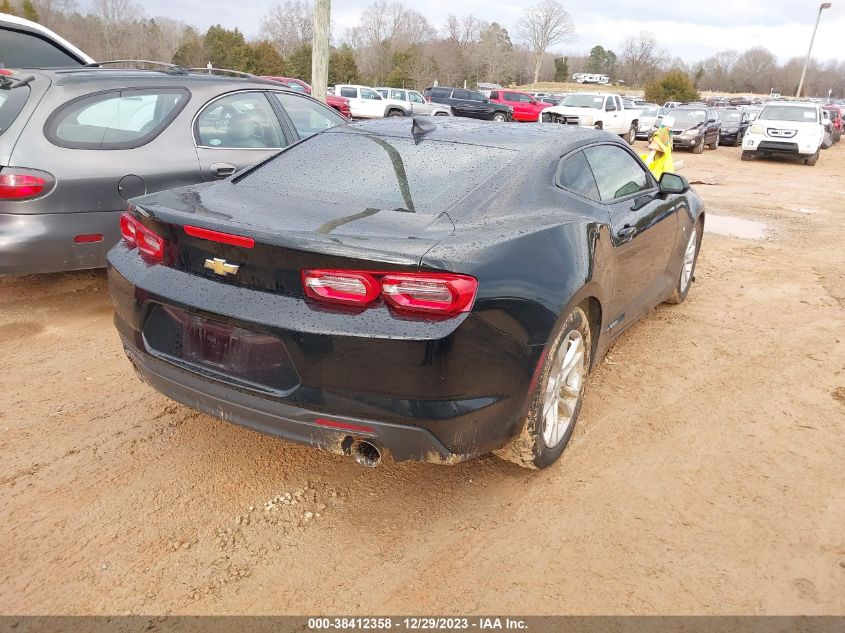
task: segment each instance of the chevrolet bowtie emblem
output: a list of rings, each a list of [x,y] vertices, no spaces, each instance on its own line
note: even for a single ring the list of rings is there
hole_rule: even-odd
[[[205,260],[204,267],[211,270],[217,274],[224,276],[230,274],[235,275],[239,269],[239,265],[230,264],[223,259],[215,258],[210,258]]]

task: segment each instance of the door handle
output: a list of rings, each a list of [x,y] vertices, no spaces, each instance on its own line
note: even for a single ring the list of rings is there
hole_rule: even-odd
[[[625,225],[617,232],[617,236],[621,242],[625,242],[629,241],[633,238],[637,231],[636,227]]]
[[[221,178],[227,177],[235,173],[236,169],[236,166],[228,163],[212,163],[209,168],[212,175],[216,177]]]

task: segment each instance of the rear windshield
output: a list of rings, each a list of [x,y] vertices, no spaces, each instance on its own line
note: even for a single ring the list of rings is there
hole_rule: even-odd
[[[11,126],[21,111],[28,98],[30,91],[29,86],[24,85],[9,89],[0,89],[0,136]]]
[[[736,111],[725,111],[718,113],[720,120],[726,122],[740,122],[742,116],[740,112]]]
[[[2,28],[0,32],[0,67],[11,68],[45,68],[76,67],[82,63],[58,45],[37,34],[29,32],[23,32]]]
[[[809,107],[769,105],[768,105],[763,110],[760,115],[761,119],[766,120],[800,122],[813,122],[817,120],[817,116],[815,108]]]
[[[707,118],[706,110],[682,109],[676,108],[672,110],[671,116],[674,118],[674,128],[682,128],[694,126],[699,124],[705,122]]]
[[[516,155],[516,151],[482,146],[434,141],[424,141],[417,146],[412,139],[384,137],[363,133],[328,133],[318,135],[283,152],[269,162],[237,180],[247,187],[271,193],[288,192],[298,198],[316,202],[345,204],[353,208],[367,208],[425,213],[439,213],[446,210],[486,180]]]

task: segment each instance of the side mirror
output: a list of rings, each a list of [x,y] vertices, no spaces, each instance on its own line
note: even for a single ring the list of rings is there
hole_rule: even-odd
[[[680,175],[668,172],[664,172],[659,179],[659,189],[662,194],[682,194],[687,192],[690,188],[688,180],[684,177]]]

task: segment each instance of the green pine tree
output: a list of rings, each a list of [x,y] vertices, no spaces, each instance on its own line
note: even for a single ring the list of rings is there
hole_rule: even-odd
[[[39,22],[39,16],[37,11],[32,1],[33,0],[23,0],[22,6],[23,18],[24,18],[33,22]]]

